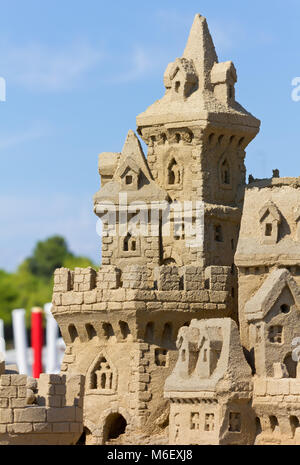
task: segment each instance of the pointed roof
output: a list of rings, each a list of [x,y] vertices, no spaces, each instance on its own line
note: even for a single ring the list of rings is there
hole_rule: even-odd
[[[194,61],[197,71],[207,74],[210,72],[214,64],[214,63],[218,63],[218,58],[215,49],[213,41],[209,31],[207,23],[206,18],[200,15],[201,14],[196,14],[190,32],[186,46],[183,55],[184,58],[192,59]]]
[[[270,274],[259,289],[254,295],[246,304],[244,308],[246,317],[248,321],[262,319],[272,308],[285,287],[288,287],[297,305],[300,309],[300,292],[297,284],[291,274],[287,269],[276,269]]]
[[[218,64],[218,59],[210,32],[205,18],[198,13],[194,19],[183,55],[181,59],[190,62],[190,67],[195,69],[198,77],[198,83],[196,88],[184,101],[178,100],[172,98],[172,93],[168,92],[168,85],[165,95],[160,99],[155,102],[136,118],[138,128],[145,126],[151,126],[157,124],[167,124],[171,123],[197,121],[201,120],[223,122],[227,126],[231,123],[237,125],[247,126],[247,130],[257,133],[261,122],[248,112],[237,102],[233,102],[229,105],[220,100],[214,95],[211,77],[211,72],[214,66]],[[170,63],[164,75],[164,83],[169,81],[168,75],[173,69]]]
[[[130,158],[130,159],[135,161],[136,165],[140,167],[143,172],[147,177],[152,178],[149,168],[146,161],[144,153],[139,140],[133,130],[129,130],[121,154],[119,167],[123,164],[123,160],[125,161],[126,158]]]
[[[161,202],[168,199],[168,195],[166,191],[160,187],[154,182],[140,143],[135,133],[131,130],[129,130],[114,174],[112,180],[104,184],[94,196],[95,209],[98,204],[104,204],[108,202],[112,202],[117,206],[119,202],[119,194],[126,192],[128,204],[135,201],[150,202]],[[120,178],[128,167],[138,174],[139,171],[142,178],[141,186],[136,190],[124,190],[121,185]]]
[[[122,161],[115,173],[115,177],[123,177],[124,174],[127,169],[129,169],[135,173],[138,174],[140,170],[140,167],[132,157],[127,157],[126,159]]]
[[[281,219],[281,215],[280,212],[277,207],[272,201],[268,201],[259,211],[259,216],[260,222],[262,222],[268,212],[272,215],[275,220],[280,223]]]

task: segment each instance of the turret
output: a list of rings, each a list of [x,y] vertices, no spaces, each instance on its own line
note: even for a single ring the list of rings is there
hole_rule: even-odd
[[[163,238],[164,257],[167,261],[178,254],[182,256],[184,264],[211,265],[232,265],[238,235],[245,178],[245,169],[244,160],[246,147],[259,131],[260,122],[235,101],[236,70],[232,62],[219,63],[215,49],[205,18],[196,14],[183,55],[167,66],[164,76],[165,95],[137,117],[137,130],[148,146],[147,160],[154,180],[166,191],[172,201],[202,201],[204,216],[204,234],[199,247],[188,249],[185,239]],[[196,216],[196,205],[194,204],[192,217]]]

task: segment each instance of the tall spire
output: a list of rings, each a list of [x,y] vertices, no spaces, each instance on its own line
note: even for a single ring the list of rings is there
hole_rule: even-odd
[[[197,13],[194,19],[183,55],[183,57],[189,59],[193,59],[196,66],[197,70],[206,73],[210,72],[214,64],[214,63],[218,63],[218,58],[215,49],[214,44],[207,25],[206,18]]]
[[[237,118],[242,126],[253,127],[253,132],[257,133],[260,123],[236,101],[235,96],[236,71],[234,66],[231,62],[219,63],[218,58],[205,16],[196,13],[182,57],[178,58],[168,65],[164,74],[165,95],[160,99],[156,101],[137,117],[138,132],[146,142],[152,144],[152,140],[146,138],[146,133],[157,141],[157,137],[153,129],[159,124],[194,121],[198,119],[203,120],[210,114],[209,118],[215,115],[216,121],[222,119],[227,127],[230,118],[237,123]]]

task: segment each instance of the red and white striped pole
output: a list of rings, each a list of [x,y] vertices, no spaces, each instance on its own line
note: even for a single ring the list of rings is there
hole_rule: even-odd
[[[39,377],[43,370],[42,365],[42,355],[43,339],[42,318],[42,314],[43,310],[38,307],[33,307],[31,313],[31,342],[33,357],[32,374],[34,378],[39,378]]]

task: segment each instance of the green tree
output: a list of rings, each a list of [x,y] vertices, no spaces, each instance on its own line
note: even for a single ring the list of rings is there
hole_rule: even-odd
[[[39,241],[36,246],[33,252],[33,255],[27,259],[28,267],[31,273],[36,276],[41,277],[48,279],[52,276],[55,269],[61,267],[66,259],[74,256],[68,249],[67,243],[63,237],[59,236],[54,236],[49,238],[44,241]]]
[[[68,268],[72,270],[76,267],[85,268],[90,266],[93,267],[95,266],[91,260],[89,258],[80,256],[68,256],[64,261],[62,266]]]
[[[31,308],[35,306],[43,307],[44,303],[51,302],[53,286],[53,274],[55,269],[63,266],[69,268],[95,266],[89,258],[80,256],[76,256],[70,251],[64,238],[60,236],[54,236],[43,241],[39,241],[34,249],[32,256],[24,260],[15,273],[10,273],[0,270],[0,319],[4,320],[5,325],[11,325],[11,310],[18,308],[23,308],[27,310],[27,323],[29,323]]]
[[[6,272],[0,269],[0,318],[4,320],[4,324],[7,324],[11,322],[11,310],[18,307],[18,290],[16,284],[14,280],[14,275]]]

